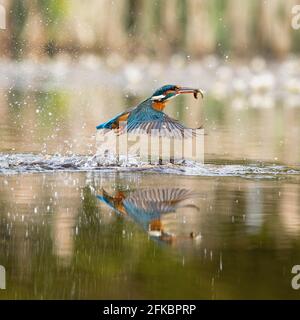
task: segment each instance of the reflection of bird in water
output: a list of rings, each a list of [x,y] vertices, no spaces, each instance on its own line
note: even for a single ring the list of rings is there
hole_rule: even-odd
[[[127,194],[119,190],[114,196],[109,195],[103,188],[102,190],[102,194],[96,197],[105,203],[116,212],[122,215],[127,215],[134,219],[138,223],[147,231],[150,236],[163,241],[173,241],[175,236],[165,231],[164,224],[162,220],[163,216],[169,213],[173,213],[180,208],[195,208],[198,212],[199,208],[191,201],[185,201],[199,196],[197,193],[183,188],[158,188],[156,189],[146,189],[140,190]],[[197,238],[198,236],[192,229],[186,238]]]
[[[166,85],[155,91],[153,95],[142,102],[138,105],[117,115],[108,121],[97,126],[96,129],[115,129],[119,130],[126,128],[127,132],[138,133],[140,132],[150,134],[152,130],[158,130],[165,135],[173,137],[180,137],[184,135],[184,130],[188,129],[176,120],[171,118],[163,112],[167,102],[171,99],[182,94],[192,93],[196,99],[199,93],[203,98],[203,94],[201,90],[192,88],[176,86],[177,85]],[[126,126],[122,124],[126,122]]]

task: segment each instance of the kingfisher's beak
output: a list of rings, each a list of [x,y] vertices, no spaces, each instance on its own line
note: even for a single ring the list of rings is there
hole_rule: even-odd
[[[192,88],[186,87],[178,87],[180,88],[176,91],[178,95],[179,94],[183,94],[192,93],[196,99],[198,98],[198,94],[200,94],[203,99],[203,91],[199,89]]]

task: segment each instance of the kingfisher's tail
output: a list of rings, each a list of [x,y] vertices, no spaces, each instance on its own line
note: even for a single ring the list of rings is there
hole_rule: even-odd
[[[96,128],[97,129],[112,129],[112,125],[116,123],[118,123],[118,122],[122,117],[123,116],[125,115],[126,117],[129,113],[128,110],[123,112],[122,112],[118,114],[113,118],[109,120],[108,121],[98,125]],[[125,117],[124,121],[126,119]]]
[[[97,127],[96,125],[96,129],[112,129],[112,124],[115,122],[116,118],[114,118],[108,121],[98,125]]]

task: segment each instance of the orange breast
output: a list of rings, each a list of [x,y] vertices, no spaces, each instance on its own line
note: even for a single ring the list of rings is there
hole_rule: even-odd
[[[165,108],[166,104],[165,102],[155,102],[155,101],[152,103],[152,107],[156,110],[161,111]]]

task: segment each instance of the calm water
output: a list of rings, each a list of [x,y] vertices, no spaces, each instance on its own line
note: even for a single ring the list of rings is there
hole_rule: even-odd
[[[300,194],[299,177],[276,179],[245,179],[237,177],[214,178],[210,177],[175,177],[168,175],[129,173],[65,173],[33,174],[2,176],[0,180],[1,227],[0,231],[1,249],[0,258],[7,271],[7,290],[0,292],[2,298],[204,298],[299,298],[299,293],[291,288],[291,267],[300,261]],[[126,193],[145,188],[155,189],[159,185],[161,189],[172,186],[200,192],[179,209],[176,213],[162,214],[161,219],[165,232],[176,236],[173,240],[151,235],[138,220],[129,214],[119,215],[95,197],[104,188],[110,195],[122,191]],[[193,232],[197,237],[189,236]]]
[[[7,290],[0,290],[0,298],[67,298],[203,298],[207,299],[228,298],[300,298],[300,292],[291,289],[292,266],[300,262],[300,108],[287,106],[283,103],[257,108],[250,106],[249,97],[218,98],[208,95],[203,102],[189,98],[174,100],[167,110],[169,114],[194,127],[205,124],[205,165],[188,167],[170,166],[159,168],[110,168],[94,165],[91,157],[95,152],[95,126],[126,107],[132,106],[143,98],[103,87],[85,89],[72,89],[44,91],[32,90],[1,90],[0,98],[0,264],[6,267]],[[98,197],[105,194],[108,203]]]

